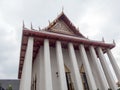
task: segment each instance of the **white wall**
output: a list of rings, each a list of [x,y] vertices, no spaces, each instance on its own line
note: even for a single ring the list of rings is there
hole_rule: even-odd
[[[40,48],[35,60],[33,64],[33,71],[32,75],[33,73],[32,77],[32,81],[35,77],[36,74],[37,78],[37,90],[45,90],[45,89],[44,86],[45,88],[44,84],[45,86],[44,82],[45,84],[44,79],[44,60],[43,62],[44,58],[43,55],[44,57],[43,50],[43,46],[40,46]]]
[[[35,60],[33,64],[33,68],[32,81],[34,77],[35,79],[35,74],[37,77],[37,90],[45,90],[45,88],[43,87],[45,87],[44,83],[45,85],[44,78],[44,59],[43,55],[44,57],[43,53],[44,55],[43,50],[44,52],[43,47],[44,46],[41,46]],[[50,48],[50,52],[51,66],[52,76],[53,90],[60,90],[59,77],[58,78],[56,72],[58,72],[58,67],[56,57],[56,52],[55,48],[51,47]],[[67,49],[62,49],[63,55],[64,63],[71,72],[72,80],[75,90],[77,90],[76,87],[75,82],[74,84],[74,79],[73,75],[74,75],[72,71],[72,66],[70,60],[69,53]],[[80,70],[82,63],[82,59],[81,61],[80,55],[78,50],[75,50],[75,52],[78,64],[79,70]],[[92,65],[92,62],[90,62],[90,65]],[[94,73],[94,77],[96,77],[95,75]],[[93,68],[92,71],[94,72]],[[100,86],[98,85],[97,85],[98,87]]]

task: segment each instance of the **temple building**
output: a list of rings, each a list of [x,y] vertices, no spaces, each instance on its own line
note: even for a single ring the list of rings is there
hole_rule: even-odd
[[[20,59],[19,66],[18,77],[20,80],[20,89],[18,90],[116,90],[119,88],[118,87],[115,80],[114,79],[113,73],[109,67],[107,60],[109,60],[112,66],[116,76],[119,82],[120,82],[120,70],[111,52],[111,49],[115,47],[115,43],[107,43],[103,41],[90,40],[83,35],[79,31],[71,22],[66,15],[62,11],[57,17],[54,21],[50,22],[48,26],[43,29],[36,30],[31,27],[31,29],[26,28],[23,24],[23,30],[21,44]],[[106,58],[105,54],[106,54],[108,58]]]

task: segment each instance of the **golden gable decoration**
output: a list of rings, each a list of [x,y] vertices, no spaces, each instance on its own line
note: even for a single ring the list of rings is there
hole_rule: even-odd
[[[69,34],[74,35],[74,32],[71,30],[70,29],[62,20],[60,21],[58,21],[51,29],[51,31],[65,34]]]
[[[53,22],[49,22],[49,26],[45,28],[45,31],[53,32],[63,34],[71,35],[78,36],[84,38],[85,38],[79,31],[71,22],[63,12],[59,15],[58,16]]]

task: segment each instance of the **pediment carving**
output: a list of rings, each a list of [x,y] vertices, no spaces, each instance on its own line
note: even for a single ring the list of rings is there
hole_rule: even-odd
[[[56,23],[51,29],[51,31],[59,33],[67,34],[74,35],[74,34],[70,28],[62,21],[60,21],[56,22]]]

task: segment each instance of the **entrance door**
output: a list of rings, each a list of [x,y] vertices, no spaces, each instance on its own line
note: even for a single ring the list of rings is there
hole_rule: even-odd
[[[84,89],[85,90],[89,90],[89,86],[88,85],[86,76],[84,72],[81,73],[83,83]]]
[[[89,88],[86,75],[84,69],[83,64],[80,70],[81,75],[82,79],[82,83],[83,83],[84,90],[89,90]]]
[[[65,71],[66,79],[68,90],[74,90],[73,83],[72,82],[70,70],[65,66]]]

